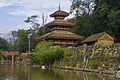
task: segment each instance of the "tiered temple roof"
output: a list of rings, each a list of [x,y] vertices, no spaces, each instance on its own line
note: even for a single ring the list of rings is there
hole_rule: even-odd
[[[64,39],[75,40],[79,40],[84,38],[84,37],[71,32],[70,32],[66,30],[55,30],[53,31],[48,33],[40,37],[42,39],[52,39],[50,38],[59,39]]]
[[[51,27],[61,26],[68,27],[72,27],[76,25],[77,24],[73,23],[63,20],[57,20],[50,22],[44,26]]]
[[[59,10],[55,12],[50,15],[50,17],[65,17],[69,16],[69,13],[68,13],[64,11]]]
[[[44,35],[39,37],[39,39],[46,40],[50,40],[53,45],[55,45],[59,43],[60,45],[73,46],[77,44],[77,42],[81,41],[81,39],[82,41],[84,37],[77,34],[73,33],[67,30],[71,27],[74,27],[75,25],[75,23],[69,22],[63,19],[68,16],[69,16],[69,13],[65,12],[66,11],[61,11],[59,7],[59,10],[51,14],[50,17],[54,17],[54,21],[50,22],[44,26],[47,26],[45,27],[52,29],[50,30],[54,30]]]

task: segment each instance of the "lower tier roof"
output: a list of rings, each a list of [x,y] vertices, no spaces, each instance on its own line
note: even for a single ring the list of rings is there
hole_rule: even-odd
[[[38,38],[39,39],[62,39],[75,40],[81,40],[85,37],[79,35],[66,30],[55,30],[53,31],[48,33]]]

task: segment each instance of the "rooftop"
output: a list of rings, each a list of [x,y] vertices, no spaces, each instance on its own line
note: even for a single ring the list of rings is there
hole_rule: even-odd
[[[48,33],[38,38],[43,39],[53,38],[56,39],[71,39],[72,41],[72,39],[76,40],[80,40],[84,38],[84,37],[76,34],[68,31],[66,30],[55,30],[53,31]]]
[[[67,27],[71,27],[77,25],[74,23],[63,20],[57,20],[50,22],[44,26],[50,27],[48,26],[52,27],[56,26],[54,27],[61,26],[65,27],[63,26]]]
[[[50,17],[65,17],[69,16],[69,13],[68,13],[64,11],[59,10],[55,12],[50,15]]]
[[[105,32],[101,32],[101,33],[94,34],[88,37],[83,41],[81,42],[89,42],[96,41],[105,34],[109,35]]]

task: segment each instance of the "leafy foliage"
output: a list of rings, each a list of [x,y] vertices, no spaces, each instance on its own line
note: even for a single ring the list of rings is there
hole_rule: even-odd
[[[64,58],[71,57],[72,56],[74,52],[72,48],[65,48],[64,51]]]
[[[72,20],[74,21],[78,24],[77,25],[73,30],[72,28],[72,31],[85,36],[88,36],[94,33],[96,33],[103,32],[103,31],[118,37],[120,37],[120,26],[119,28],[120,24],[120,0],[94,0],[94,11],[88,15],[84,15],[76,16],[78,17]],[[75,5],[75,8],[74,6],[73,10],[78,8],[82,9],[80,8],[82,5],[83,4],[77,4],[77,2],[76,1],[78,1],[78,3],[83,2],[81,1],[86,1],[88,0],[73,0],[73,2],[75,2],[77,5]],[[77,10],[80,12],[82,11]],[[83,10],[82,10],[83,12],[85,11]],[[73,5],[75,4],[71,4]],[[91,8],[90,10],[92,10]],[[90,0],[88,1],[89,2]],[[77,12],[76,13],[77,15]]]
[[[25,30],[19,30],[17,33],[17,50],[22,53],[23,51],[23,53],[27,51],[28,51],[28,36],[27,38],[28,32]]]
[[[8,42],[4,39],[0,38],[0,50],[4,51],[7,50],[8,50]]]
[[[29,52],[28,51],[28,39],[29,41],[28,36],[29,32],[30,31],[26,30],[21,29],[23,30],[18,30],[17,35],[16,46],[17,44],[17,50],[21,53]],[[32,35],[30,38],[30,44],[31,44],[30,48],[31,50],[34,49],[38,41],[36,40],[36,36],[37,35],[33,34]]]
[[[44,65],[51,65],[56,61],[58,61],[63,58],[64,54],[64,52],[62,48],[57,46],[55,47],[51,47],[49,43],[50,42],[42,41],[44,42],[40,42],[35,49],[35,50],[31,58],[31,64]]]
[[[94,69],[96,69],[101,66],[102,66],[102,62],[98,60],[91,60],[88,62],[88,66]]]
[[[94,0],[72,0],[71,11],[71,13],[75,12],[77,17],[83,15],[89,15],[93,12],[94,8]]]
[[[93,29],[94,31],[92,24],[93,26],[92,21],[91,19],[90,21],[91,17],[92,16],[87,15],[85,16],[79,16],[77,19],[73,18],[75,19],[71,19],[78,25],[74,27],[70,30],[73,32],[81,35],[87,36],[93,33]]]

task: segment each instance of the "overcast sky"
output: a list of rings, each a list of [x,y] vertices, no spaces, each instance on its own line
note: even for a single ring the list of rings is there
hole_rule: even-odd
[[[59,9],[58,8],[59,2],[61,5],[61,9],[66,11],[69,12],[71,3],[70,0],[0,0],[0,33],[7,33],[14,30],[23,29],[21,28],[26,29],[27,29],[31,26],[29,26],[25,23],[24,22],[25,19],[27,19],[27,17],[33,15],[37,15],[41,16],[42,13],[47,13],[48,15],[53,12]],[[52,18],[48,17],[48,21],[52,20],[50,19]]]

